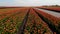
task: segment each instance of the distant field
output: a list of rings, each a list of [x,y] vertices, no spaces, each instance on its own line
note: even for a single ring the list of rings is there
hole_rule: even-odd
[[[15,10],[17,8],[3,8],[5,9],[0,9],[0,12],[4,12],[12,10]]]
[[[53,10],[60,11],[60,7],[52,6],[43,6],[39,8],[43,8]]]

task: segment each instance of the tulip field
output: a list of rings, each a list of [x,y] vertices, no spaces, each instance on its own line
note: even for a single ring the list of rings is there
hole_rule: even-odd
[[[43,7],[37,7],[40,8],[53,11],[58,12],[60,13],[60,7],[55,6],[57,7],[51,6],[46,6],[48,7],[41,6]]]
[[[28,10],[28,7],[27,9],[23,8],[14,8],[9,10],[7,9],[8,10],[4,9],[6,11],[4,12],[5,11],[0,11],[0,34],[16,34],[17,30],[18,32],[18,27],[20,26],[22,21],[24,18],[24,17]],[[1,10],[2,10],[2,9],[1,8]]]
[[[21,7],[19,8],[5,8],[1,9],[0,7],[0,34],[60,34],[60,18],[58,18],[54,16],[44,12],[40,10],[35,9],[31,7]]]
[[[48,9],[60,11],[60,7],[44,7]]]

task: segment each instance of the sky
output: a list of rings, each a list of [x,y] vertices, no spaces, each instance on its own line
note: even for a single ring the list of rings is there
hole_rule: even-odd
[[[49,5],[57,5],[55,4],[60,5],[60,0],[0,0],[0,6],[36,6]]]

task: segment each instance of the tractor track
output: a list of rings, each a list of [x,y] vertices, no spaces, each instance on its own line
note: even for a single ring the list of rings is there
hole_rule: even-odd
[[[24,34],[25,25],[26,25],[28,18],[30,10],[31,9],[29,9],[25,17],[22,22],[22,24],[23,25],[19,26],[19,32],[18,30],[17,34]]]

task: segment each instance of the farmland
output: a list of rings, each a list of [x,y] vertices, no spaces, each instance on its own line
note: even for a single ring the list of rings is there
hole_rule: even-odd
[[[2,9],[0,10],[5,10],[5,12],[3,11],[0,12],[1,13],[0,16],[0,34],[16,34],[17,30],[18,32],[18,27],[21,23],[24,17],[28,10],[28,7],[27,9],[23,8],[13,8],[8,10],[6,9]]]
[[[60,11],[60,7],[44,7],[48,9]]]
[[[59,7],[57,6],[42,6],[37,8],[40,8],[53,11],[58,12],[60,13],[60,5]]]
[[[46,24],[47,23],[45,23],[40,19],[42,18],[38,18],[40,17],[35,13],[33,9],[31,9],[29,15],[28,20],[26,26],[24,30],[24,34],[44,34],[42,33],[50,34],[48,33],[52,34],[51,30],[50,30]]]
[[[35,9],[31,7],[19,7],[19,8],[0,8],[0,34],[57,34],[60,33],[60,29],[59,28],[60,28],[60,18],[55,17],[56,16],[51,15],[40,10]],[[59,9],[56,8],[56,9],[54,9],[52,8],[52,10],[57,10],[57,11],[60,11]],[[40,6],[39,8],[41,8]],[[43,7],[42,7],[43,8]],[[51,8],[51,7],[50,8]]]

